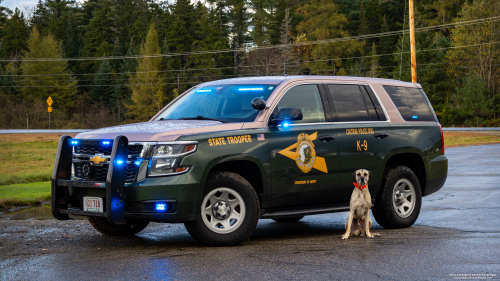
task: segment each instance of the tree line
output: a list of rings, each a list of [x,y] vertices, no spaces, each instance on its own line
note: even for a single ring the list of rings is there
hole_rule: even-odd
[[[202,82],[235,77],[277,75],[343,75],[386,78],[411,81],[407,3],[401,0],[209,0],[205,2],[185,0],[161,2],[149,0],[39,0],[38,4],[10,10],[0,5],[0,92],[1,128],[25,128],[27,118],[31,128],[48,128],[47,97],[54,99],[51,121],[53,128],[92,128],[147,120],[170,101],[186,90]],[[500,2],[493,0],[415,0],[415,15],[418,79],[432,104],[441,123],[447,126],[498,126],[500,78]]]

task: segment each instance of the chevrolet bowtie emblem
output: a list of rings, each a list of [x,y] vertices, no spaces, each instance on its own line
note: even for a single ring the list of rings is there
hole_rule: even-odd
[[[107,162],[107,159],[103,157],[102,156],[101,158],[102,154],[97,154],[95,155],[93,156],[95,157],[91,157],[90,160],[92,162],[97,165],[99,165],[99,164]]]

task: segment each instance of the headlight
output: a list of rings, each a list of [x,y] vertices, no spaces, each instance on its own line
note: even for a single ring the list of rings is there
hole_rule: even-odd
[[[195,152],[197,147],[197,142],[181,142],[183,143],[170,144],[166,144],[158,143],[155,147],[153,154],[150,160],[148,172],[148,176],[160,176],[165,175],[174,174],[187,171],[189,167],[179,167],[180,162],[182,157]]]

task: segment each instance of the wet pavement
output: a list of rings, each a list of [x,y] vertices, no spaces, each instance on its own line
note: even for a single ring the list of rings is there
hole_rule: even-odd
[[[323,280],[455,280],[483,280],[500,279],[500,145],[451,148],[445,150],[450,162],[449,175],[445,187],[437,193],[424,197],[422,211],[414,227],[397,230],[386,230],[374,223],[373,232],[380,233],[381,237],[371,239],[356,237],[345,241],[341,240],[347,213],[339,213],[305,217],[300,223],[280,223],[262,219],[249,241],[237,247],[215,248],[199,246],[189,235],[182,224],[152,224],[135,237],[106,237],[96,233],[85,219],[61,222],[46,218],[47,207],[39,207],[38,219],[23,220],[31,210],[24,209],[17,212],[0,214],[0,280],[62,280],[125,279],[200,280],[233,279],[250,280],[286,280],[290,279]]]

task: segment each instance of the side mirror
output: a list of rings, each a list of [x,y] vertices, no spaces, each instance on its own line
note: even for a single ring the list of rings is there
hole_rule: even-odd
[[[265,110],[267,106],[265,102],[262,98],[254,98],[251,103],[253,108],[259,111]]]
[[[300,108],[282,108],[279,112],[277,117],[274,118],[270,120],[270,124],[276,125],[282,122],[287,121],[294,121],[301,120],[303,119],[303,115]]]

